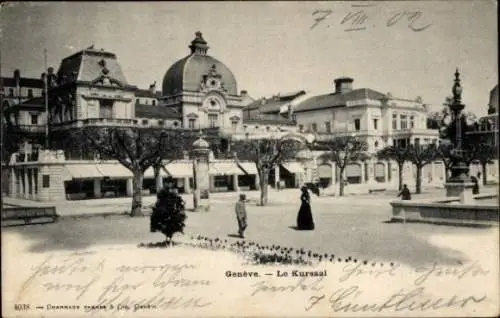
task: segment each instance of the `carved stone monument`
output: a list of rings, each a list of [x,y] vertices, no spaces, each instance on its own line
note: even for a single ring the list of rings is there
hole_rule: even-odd
[[[208,142],[203,139],[201,135],[193,144],[193,165],[194,187],[193,203],[195,211],[206,212],[210,210],[209,193],[210,184],[209,171],[209,157],[210,151]]]
[[[459,197],[462,204],[472,204],[474,200],[473,198],[472,189],[474,185],[469,176],[469,169],[468,165],[464,163],[464,157],[463,142],[465,137],[466,123],[462,113],[465,106],[461,101],[462,88],[460,82],[460,74],[457,69],[455,73],[455,82],[452,90],[453,94],[453,98],[449,107],[452,113],[452,118],[451,129],[449,131],[449,137],[454,146],[452,160],[452,165],[451,169],[452,175],[448,182],[445,184],[446,190],[447,197]]]

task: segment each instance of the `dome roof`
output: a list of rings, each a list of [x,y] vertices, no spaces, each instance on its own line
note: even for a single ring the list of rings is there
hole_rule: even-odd
[[[178,94],[183,91],[199,91],[203,77],[214,72],[220,76],[222,84],[227,93],[233,95],[237,95],[237,83],[235,77],[228,67],[216,59],[206,54],[208,47],[207,43],[203,38],[201,32],[196,32],[196,37],[191,43],[189,47],[192,50],[190,55],[174,63],[167,71],[163,79],[162,92],[162,96],[168,96]]]
[[[209,143],[200,137],[200,138],[195,141],[194,142],[192,146],[196,149],[204,149],[209,148]]]

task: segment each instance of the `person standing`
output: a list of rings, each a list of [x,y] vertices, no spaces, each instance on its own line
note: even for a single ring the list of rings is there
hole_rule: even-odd
[[[405,183],[403,186],[403,188],[398,195],[398,197],[402,196],[402,200],[411,200],[411,195],[410,191]]]
[[[235,206],[235,211],[238,223],[238,232],[240,237],[244,239],[244,232],[247,227],[247,220],[246,205],[245,200],[246,202],[246,195],[244,194],[240,194],[239,199]]]
[[[302,192],[300,197],[301,205],[297,217],[297,228],[300,230],[314,230],[315,227],[312,215],[311,207],[310,202],[310,197],[307,186],[302,186],[301,191]]]
[[[479,194],[479,183],[480,173],[478,173],[478,177],[471,176],[471,180],[473,184],[472,193],[475,194]]]

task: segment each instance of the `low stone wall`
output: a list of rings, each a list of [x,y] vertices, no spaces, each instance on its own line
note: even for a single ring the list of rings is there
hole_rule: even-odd
[[[497,205],[469,204],[459,204],[459,197],[448,197],[440,200],[424,201],[417,202],[413,201],[395,201],[391,202],[393,213],[391,221],[396,222],[422,222],[427,223],[478,226],[498,226],[499,222],[499,209]],[[495,198],[499,196],[491,194],[484,194],[473,197],[477,200]]]

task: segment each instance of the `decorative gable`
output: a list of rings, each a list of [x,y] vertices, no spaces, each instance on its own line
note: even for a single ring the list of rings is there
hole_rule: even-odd
[[[214,90],[218,90],[226,93],[226,89],[224,88],[224,84],[222,81],[222,75],[218,72],[215,64],[213,64],[208,72],[202,76],[202,79],[200,85],[200,90],[203,92],[208,92]]]

